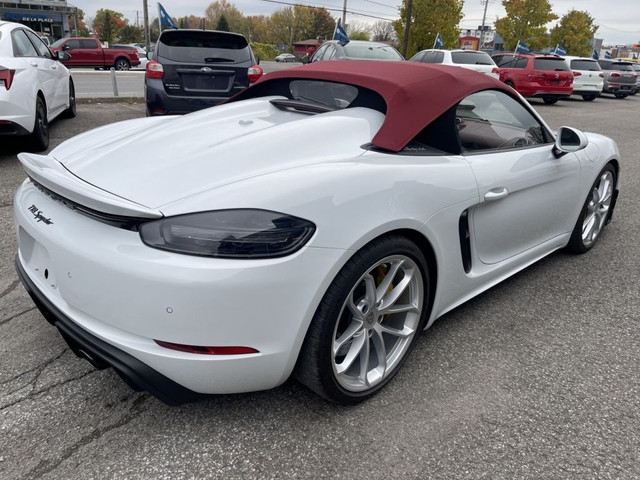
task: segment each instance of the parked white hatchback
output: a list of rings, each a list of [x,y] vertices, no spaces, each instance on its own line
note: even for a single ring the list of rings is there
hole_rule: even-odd
[[[600,96],[603,89],[604,75],[598,61],[592,58],[583,57],[565,56],[564,58],[567,64],[572,71],[574,76],[573,83],[573,94],[582,96],[585,101],[591,101]]]
[[[65,52],[53,54],[39,36],[33,31],[22,24],[0,21],[0,136],[28,136],[25,148],[34,151],[41,151],[47,149],[49,144],[49,122],[62,114],[68,117],[74,117],[76,110],[74,85],[69,71],[60,61],[71,57]]]
[[[408,61],[426,63],[432,63],[456,66],[484,73],[497,79],[499,78],[498,68],[491,56],[483,51],[458,49],[454,50],[428,49],[418,52]]]

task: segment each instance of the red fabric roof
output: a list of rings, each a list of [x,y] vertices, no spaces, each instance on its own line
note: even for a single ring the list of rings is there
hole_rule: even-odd
[[[503,83],[487,75],[459,67],[409,62],[388,62],[339,60],[314,63],[297,67],[271,72],[263,76],[256,84],[284,78],[305,78],[341,82],[364,87],[378,92],[384,99],[387,105],[386,117],[380,129],[373,139],[373,144],[380,148],[393,151],[400,151],[426,126],[471,93],[488,89],[500,89],[513,96],[513,91]]]

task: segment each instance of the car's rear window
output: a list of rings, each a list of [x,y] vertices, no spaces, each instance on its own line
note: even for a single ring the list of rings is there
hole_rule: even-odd
[[[570,69],[562,58],[534,58],[534,70],[566,71]]]
[[[494,63],[490,56],[488,54],[481,52],[452,52],[451,55],[453,63],[459,64],[480,65],[493,65]]]
[[[230,62],[234,63],[248,61],[252,58],[246,38],[241,35],[229,34],[222,32],[194,31],[182,31],[178,30],[165,33],[160,37],[158,47],[158,57],[164,58],[178,62],[199,62],[203,63]]]
[[[601,71],[600,65],[594,60],[589,60],[575,59],[570,61],[570,65],[573,70],[590,71]]]
[[[610,69],[612,70],[621,71],[633,71],[633,67],[630,63],[614,62],[611,65]]]
[[[403,60],[403,57],[394,48],[389,46],[377,45],[355,44],[350,42],[343,47],[348,58],[379,60]]]

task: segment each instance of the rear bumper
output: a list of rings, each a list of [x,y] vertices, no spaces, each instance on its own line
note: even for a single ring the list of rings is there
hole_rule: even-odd
[[[613,84],[605,84],[603,88],[603,93],[629,93],[633,92],[636,88],[636,83],[624,84],[617,83],[619,84]]]
[[[178,96],[168,95],[161,80],[159,79],[146,79],[145,84],[145,93],[147,116],[164,115],[181,115],[211,107],[217,105],[230,97],[231,95],[212,97]],[[233,90],[232,94],[238,93]]]
[[[87,360],[98,369],[113,368],[127,384],[137,391],[146,391],[169,405],[177,405],[202,399],[207,396],[195,392],[180,385],[150,367],[136,358],[91,334],[72,321],[51,303],[39,290],[26,273],[17,255],[15,261],[16,270],[21,281],[36,305],[48,322],[57,327],[60,333],[74,353],[79,357]]]

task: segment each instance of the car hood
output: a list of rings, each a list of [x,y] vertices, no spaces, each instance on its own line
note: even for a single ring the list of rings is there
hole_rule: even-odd
[[[218,106],[183,116],[131,120],[110,125],[85,133],[62,144],[49,154],[75,176],[100,189],[149,208],[159,209],[163,206],[217,187],[282,170],[323,162],[348,160],[365,153],[361,146],[370,142],[382,123],[384,114],[365,108],[356,108],[311,115],[276,108],[266,99],[255,99]]]

